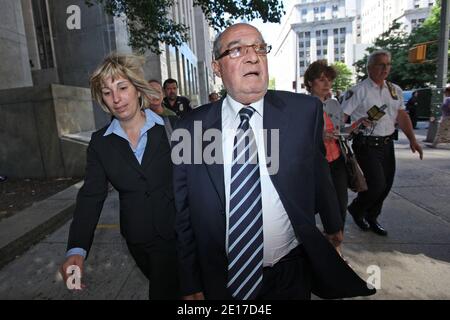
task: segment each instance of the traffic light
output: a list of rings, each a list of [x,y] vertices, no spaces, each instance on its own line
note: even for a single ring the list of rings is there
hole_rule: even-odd
[[[427,44],[421,44],[409,49],[408,60],[411,63],[421,63],[425,61],[426,59]]]

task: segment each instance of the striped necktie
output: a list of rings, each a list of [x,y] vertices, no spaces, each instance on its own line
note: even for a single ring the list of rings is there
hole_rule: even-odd
[[[262,282],[263,266],[263,225],[261,193],[260,176],[257,149],[254,133],[249,124],[250,119],[256,110],[250,106],[246,106],[239,111],[241,121],[234,140],[233,157],[231,172],[230,201],[230,207],[228,237],[228,288],[235,299],[242,300],[255,299]]]

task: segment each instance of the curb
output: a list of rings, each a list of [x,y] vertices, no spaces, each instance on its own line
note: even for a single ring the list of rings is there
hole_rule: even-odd
[[[44,200],[40,201],[8,218],[4,219],[0,222],[0,269],[30,248],[30,247],[39,242],[49,234],[55,231],[71,219],[75,208],[76,200],[76,196],[84,181],[81,181],[68,188]]]

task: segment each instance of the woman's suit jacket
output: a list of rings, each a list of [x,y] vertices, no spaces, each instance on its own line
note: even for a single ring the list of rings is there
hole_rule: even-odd
[[[159,236],[165,239],[171,239],[175,238],[174,225],[175,214],[172,181],[172,167],[170,146],[164,126],[156,124],[147,133],[147,143],[141,165],[137,160],[130,147],[128,141],[114,134],[104,136],[107,126],[93,134],[87,150],[87,160],[85,181],[77,196],[77,203],[69,233],[68,250],[75,247],[82,248],[89,252],[103,205],[108,192],[107,187],[108,180],[119,193],[120,205],[120,231],[128,243],[135,244],[149,242],[154,236]]]

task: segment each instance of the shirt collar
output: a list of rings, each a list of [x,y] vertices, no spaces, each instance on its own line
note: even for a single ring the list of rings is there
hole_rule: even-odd
[[[154,112],[149,109],[144,110],[146,118],[146,121],[141,129],[141,136],[154,126],[155,124],[164,125],[164,122],[162,118]],[[120,122],[115,117],[111,122],[104,135],[105,136],[107,136],[113,133],[117,135],[126,139],[127,139],[127,136],[120,125]]]
[[[379,89],[379,86],[369,77],[368,76],[369,83],[370,83],[372,87],[378,87]],[[384,80],[383,83],[383,88],[387,88],[386,80]]]
[[[226,104],[231,110],[234,117],[235,118],[239,117],[239,112],[245,105],[242,104],[233,99],[230,95],[227,95],[225,99],[226,99]],[[254,108],[257,114],[258,114],[262,117],[263,116],[263,112],[264,98],[261,98],[261,99],[249,105]]]

